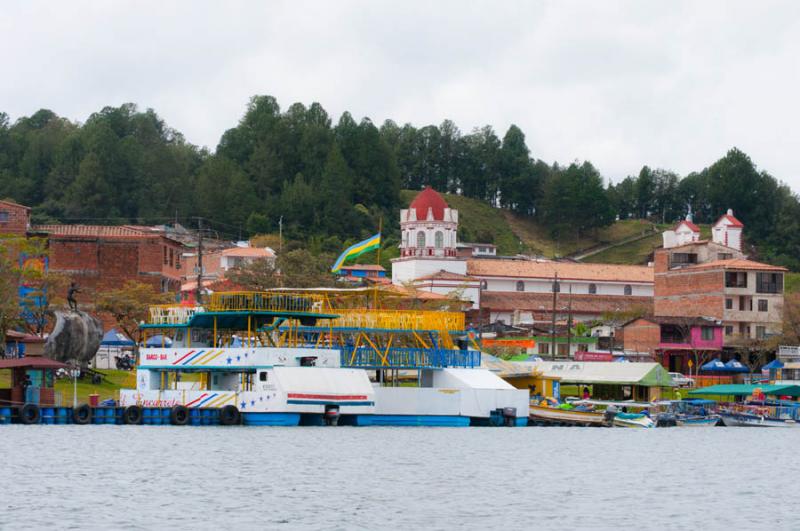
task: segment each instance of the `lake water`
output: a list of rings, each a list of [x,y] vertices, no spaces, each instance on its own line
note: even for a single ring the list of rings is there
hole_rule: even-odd
[[[541,529],[615,528],[800,529],[796,500],[800,476],[800,430],[728,428],[635,430],[583,428],[254,428],[114,426],[9,426],[0,426],[0,528],[193,529],[440,529],[536,528]]]

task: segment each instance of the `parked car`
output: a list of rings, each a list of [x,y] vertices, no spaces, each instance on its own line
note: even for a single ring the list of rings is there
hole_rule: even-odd
[[[674,372],[669,373],[672,379],[673,385],[679,387],[695,387],[695,380],[680,373]]]

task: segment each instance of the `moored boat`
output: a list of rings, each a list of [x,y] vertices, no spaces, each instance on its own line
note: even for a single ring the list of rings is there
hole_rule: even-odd
[[[564,409],[557,407],[550,407],[538,405],[531,405],[529,409],[529,420],[533,422],[539,422],[547,424],[555,424],[577,426],[608,426],[603,411],[588,411],[576,409]]]
[[[680,415],[675,417],[675,423],[677,427],[695,428],[712,427],[716,427],[720,423],[721,417],[718,415],[694,416],[684,416]]]
[[[612,422],[614,427],[635,428],[651,428],[655,427],[655,422],[647,415],[639,413],[628,413],[620,412],[615,415]]]

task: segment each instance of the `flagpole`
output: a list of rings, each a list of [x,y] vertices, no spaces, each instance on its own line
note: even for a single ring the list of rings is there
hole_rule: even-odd
[[[379,242],[377,251],[376,256],[376,265],[380,266],[380,261],[382,241],[382,216],[380,216],[379,221],[379,233],[378,231],[379,238]],[[374,309],[378,309],[378,283],[376,282],[374,286],[374,299],[373,303]],[[377,270],[375,274],[378,274]],[[376,278],[380,278],[378,275]]]

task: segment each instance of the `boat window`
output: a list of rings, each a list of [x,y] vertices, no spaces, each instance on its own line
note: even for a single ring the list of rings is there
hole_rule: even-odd
[[[261,372],[259,377],[260,381],[265,382],[267,381],[268,377],[268,373],[266,372]]]

